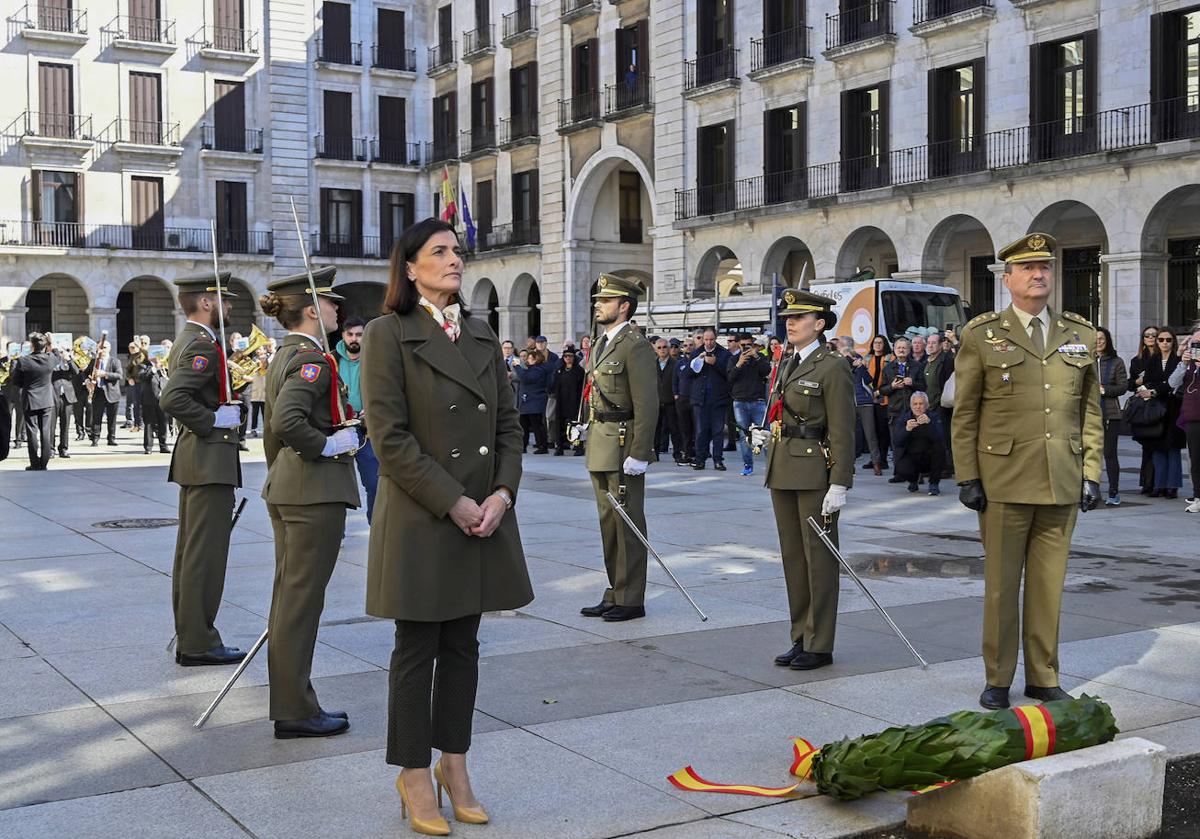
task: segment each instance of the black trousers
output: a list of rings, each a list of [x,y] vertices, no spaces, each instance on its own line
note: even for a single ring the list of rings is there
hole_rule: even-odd
[[[544,450],[548,448],[548,444],[546,423],[544,414],[520,414],[519,419],[522,431],[522,441],[523,449],[527,449],[529,436],[532,431],[537,449]]]
[[[682,457],[682,444],[677,415],[673,403],[660,404],[658,420],[656,430],[656,452],[665,453],[669,450],[673,450],[675,459],[679,461]]]
[[[945,449],[943,443],[939,440],[925,445],[910,445],[896,461],[895,472],[897,476],[910,482],[917,482],[921,474],[929,474],[931,485],[941,480],[945,466]]]
[[[26,429],[23,411],[20,401],[19,393],[17,393],[13,401],[12,408],[13,416],[12,429],[14,433],[15,442],[20,443],[24,443],[26,436]]]
[[[10,450],[11,438],[11,414],[7,397],[0,391],[0,462],[7,458]]]
[[[99,440],[102,422],[107,419],[107,442],[116,442],[116,429],[117,403],[108,401],[98,387],[92,398],[91,407],[91,420],[90,439],[94,442]]]
[[[1192,485],[1192,497],[1200,497],[1200,422],[1193,421],[1185,424],[1185,434],[1190,463],[1190,474]]]
[[[251,410],[250,431],[258,434],[260,419],[265,413],[265,402],[261,401],[253,401],[251,404]]]
[[[55,422],[57,426],[57,449],[60,454],[64,454],[68,451],[69,445],[71,420],[75,404],[66,403],[60,396],[56,401],[55,416]]]
[[[677,425],[682,443],[683,459],[688,462],[692,461],[695,455],[695,422],[690,397],[683,396],[675,401],[675,407],[677,418]],[[678,449],[675,458],[679,459]]]
[[[470,749],[473,712],[478,682],[478,632],[481,615],[472,615],[443,622],[396,621],[395,646],[390,659],[388,732],[386,762],[406,768],[425,768],[431,764],[431,749],[457,754],[465,753]]]
[[[1110,495],[1119,493],[1119,481],[1120,467],[1118,453],[1120,419],[1104,419],[1104,434],[1103,451],[1108,483],[1108,490]],[[1196,474],[1193,470],[1193,480]]]
[[[39,469],[45,468],[49,460],[53,445],[53,407],[25,412],[24,419],[30,465]]]
[[[87,408],[86,399],[86,395],[80,397],[77,392],[77,402],[71,406],[74,419],[74,423],[77,436],[82,437],[85,433],[85,428],[90,427],[90,422],[86,420],[86,414]]]
[[[141,409],[143,440],[143,447],[146,452],[151,451],[153,446],[153,437],[157,435],[159,450],[166,450],[166,428],[167,424],[165,414],[157,403],[143,403]]]

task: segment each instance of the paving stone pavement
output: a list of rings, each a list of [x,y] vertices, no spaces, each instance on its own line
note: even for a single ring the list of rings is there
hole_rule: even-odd
[[[792,735],[820,742],[917,722],[974,705],[984,677],[979,652],[983,586],[975,517],[949,492],[935,499],[860,473],[842,522],[843,550],[932,666],[923,672],[850,580],[843,580],[835,663],[807,674],[775,667],[770,659],[788,645],[787,604],[769,499],[760,476],[690,472],[668,462],[651,467],[648,485],[649,536],[711,618],[703,625],[666,576],[652,564],[645,620],[610,625],[578,614],[605,586],[595,511],[582,459],[528,456],[518,513],[537,600],[520,611],[486,615],[481,630],[481,676],[471,757],[475,786],[494,817],[487,828],[453,825],[456,835],[540,839],[642,836],[670,839],[832,838],[902,822],[905,795],[877,795],[850,805],[823,799],[789,802],[680,792],[665,777],[688,763],[716,781],[787,784]],[[352,730],[329,740],[275,741],[267,717],[266,656],[255,660],[204,730],[190,728],[231,672],[224,668],[178,669],[165,649],[172,632],[169,596],[174,527],[106,528],[104,521],[175,518],[176,489],[166,482],[166,456],[139,454],[139,441],[127,435],[118,449],[81,449],[43,473],[25,473],[22,449],[0,468],[0,837],[376,837],[407,835],[384,757],[387,672],[393,627],[363,614],[368,528],[362,511],[353,512],[328,594],[314,665],[314,683],[324,705],[349,711]],[[1110,701],[1123,732],[1160,742],[1179,755],[1200,750],[1200,516],[1183,513],[1183,503],[1126,495],[1127,504],[1080,517],[1062,612],[1062,685]],[[248,647],[265,627],[273,568],[270,524],[258,493],[265,474],[259,443],[243,461],[248,505],[235,533],[219,624],[228,642]],[[1123,449],[1126,480],[1133,483],[1138,450]]]

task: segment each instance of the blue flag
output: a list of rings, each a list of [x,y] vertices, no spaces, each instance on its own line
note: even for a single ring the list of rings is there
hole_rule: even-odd
[[[468,206],[467,191],[463,188],[460,181],[460,192],[461,212],[466,230],[468,251],[474,251],[476,247],[476,229]]]

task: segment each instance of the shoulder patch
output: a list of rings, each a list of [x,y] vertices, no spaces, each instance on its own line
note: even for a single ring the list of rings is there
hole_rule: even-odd
[[[986,322],[998,319],[1000,316],[999,312],[994,311],[990,311],[978,315],[968,322],[968,326],[973,326],[977,324]]]
[[[193,360],[192,365],[192,369],[196,371],[201,372],[205,370],[208,364],[208,359],[203,356],[196,356]]]
[[[301,378],[309,382],[313,382],[317,381],[321,371],[320,365],[305,363],[300,369],[299,374]]]
[[[1061,313],[1065,319],[1073,321],[1084,325],[1090,328],[1094,328],[1092,323],[1087,319],[1080,315],[1069,311],[1065,311]]]

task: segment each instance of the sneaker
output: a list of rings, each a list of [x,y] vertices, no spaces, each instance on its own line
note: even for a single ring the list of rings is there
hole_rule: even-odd
[[[744,466],[741,472],[741,476],[748,476],[753,474],[753,466]]]
[[[928,493],[929,496],[940,496],[941,492],[940,487],[937,483],[931,483]]]
[[[1193,513],[1200,513],[1200,499],[1196,499],[1189,505],[1185,508],[1186,512]]]
[[[1121,498],[1119,493],[1111,493],[1107,498],[1105,502],[1105,506],[1121,506]]]

